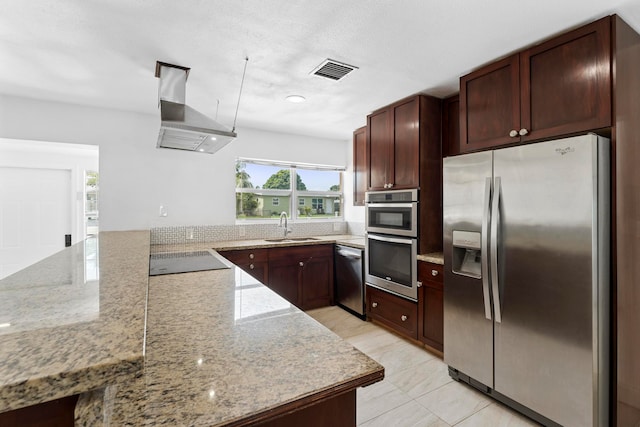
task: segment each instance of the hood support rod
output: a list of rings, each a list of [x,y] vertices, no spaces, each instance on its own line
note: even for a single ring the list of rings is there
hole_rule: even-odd
[[[241,95],[245,78],[246,70],[249,58],[246,55],[245,59],[245,63],[241,83],[236,110],[233,123],[232,132],[235,132],[236,124]]]

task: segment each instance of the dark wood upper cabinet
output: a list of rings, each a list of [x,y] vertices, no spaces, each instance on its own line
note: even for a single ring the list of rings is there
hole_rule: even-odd
[[[389,170],[390,165],[391,145],[390,114],[388,110],[384,110],[372,114],[368,116],[367,131],[367,143],[366,162],[368,166],[368,190],[374,190],[386,189],[389,178]]]
[[[511,130],[520,129],[520,98],[519,65],[518,55],[514,55],[484,67],[460,78],[460,152],[472,151],[514,142],[510,134]]]
[[[354,196],[353,205],[356,206],[364,206],[365,193],[367,189],[367,167],[366,162],[367,152],[366,133],[367,135],[366,127],[362,127],[353,132],[353,170],[354,176],[353,187]]]
[[[367,137],[368,189],[375,190],[420,188],[420,160],[421,148],[423,144],[434,144],[429,132],[431,128],[440,126],[440,107],[433,108],[433,104],[440,102],[436,98],[419,95],[404,99],[374,112],[368,116]],[[439,141],[440,134],[439,128],[437,136]]]
[[[420,135],[419,131],[420,125],[420,98],[416,97],[393,107],[393,145],[391,150],[390,161],[392,165],[389,175],[393,179],[389,181],[392,185],[392,189],[409,188],[415,188],[419,186],[419,163]]]
[[[459,95],[455,95],[450,97],[443,99],[442,114],[442,157],[451,156],[459,154],[460,144],[460,108]]]
[[[611,126],[611,37],[611,18],[607,17],[526,50],[520,53],[521,97],[521,128],[529,131],[520,137],[522,141],[544,138]]]
[[[460,79],[460,153],[572,134],[611,126],[611,77],[610,16],[593,23],[574,30],[476,70]]]

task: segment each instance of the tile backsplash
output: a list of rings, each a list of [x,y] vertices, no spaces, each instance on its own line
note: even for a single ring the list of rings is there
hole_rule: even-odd
[[[271,238],[276,238],[283,235],[283,228],[279,227],[277,223],[267,224],[249,224],[202,226],[182,226],[156,227],[151,229],[151,244],[173,244],[218,241],[249,240]],[[297,222],[289,224],[292,231],[287,237],[300,237],[347,234],[364,235],[364,223],[332,222]]]

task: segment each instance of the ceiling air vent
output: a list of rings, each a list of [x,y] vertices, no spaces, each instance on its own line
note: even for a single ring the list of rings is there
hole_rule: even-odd
[[[327,78],[334,80],[340,80],[349,73],[354,70],[358,69],[358,67],[353,66],[335,61],[330,59],[328,59],[323,62],[311,72],[311,74]]]

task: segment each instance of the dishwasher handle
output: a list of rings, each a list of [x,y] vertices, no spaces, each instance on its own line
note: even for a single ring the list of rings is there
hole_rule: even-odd
[[[362,250],[341,246],[337,246],[336,251],[338,255],[343,257],[357,260],[362,258],[361,251]]]

